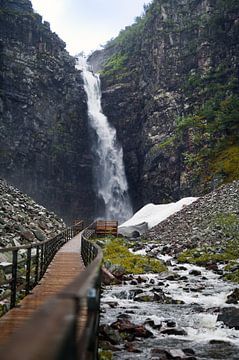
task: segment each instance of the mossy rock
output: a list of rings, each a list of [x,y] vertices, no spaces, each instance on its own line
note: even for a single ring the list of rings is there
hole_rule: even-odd
[[[187,250],[179,254],[178,258],[177,259],[179,263],[187,263],[199,265],[199,266],[203,266],[211,262],[228,262],[228,261],[237,259],[238,255],[238,253],[234,253],[227,249],[224,251],[220,253],[216,252],[216,248],[214,252],[211,247],[206,247],[204,248],[198,248]]]
[[[237,271],[229,272],[229,273],[224,275],[223,278],[226,280],[233,281],[231,282],[239,283],[239,270],[235,270]]]
[[[6,280],[4,271],[1,269],[0,270],[0,284],[4,282],[6,281],[4,280]]]
[[[99,349],[99,360],[112,360],[113,358],[113,356],[112,351],[108,350],[105,350]]]
[[[125,240],[116,238],[118,239],[107,240],[104,249],[104,259],[105,263],[109,263],[111,264],[120,266],[124,268],[126,274],[160,273],[167,270],[166,266],[159,260],[155,259],[145,256],[140,255],[136,255],[130,252],[127,246]]]

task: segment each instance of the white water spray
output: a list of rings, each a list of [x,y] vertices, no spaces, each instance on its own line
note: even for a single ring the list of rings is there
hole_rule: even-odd
[[[128,188],[123,161],[123,154],[122,147],[117,143],[116,136],[116,131],[109,123],[106,116],[103,114],[101,106],[101,92],[99,75],[92,72],[84,57],[78,58],[78,69],[82,70],[82,75],[84,82],[84,86],[88,100],[88,109],[89,123],[92,129],[95,131],[97,139],[97,143],[94,148],[95,156],[95,162],[94,166],[97,192],[99,198],[104,201],[105,213],[104,217],[107,219],[113,219],[117,220],[121,223],[132,216],[132,209],[128,193]]]

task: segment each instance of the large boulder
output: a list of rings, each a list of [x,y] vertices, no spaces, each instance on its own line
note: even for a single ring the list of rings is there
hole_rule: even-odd
[[[226,308],[222,308],[221,313],[218,315],[217,320],[217,321],[221,321],[227,326],[230,328],[234,328],[237,330],[239,330],[239,309],[234,307],[230,307]]]

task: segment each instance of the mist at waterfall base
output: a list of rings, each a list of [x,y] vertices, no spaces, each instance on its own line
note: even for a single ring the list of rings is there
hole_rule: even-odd
[[[82,71],[82,76],[84,83],[84,87],[87,97],[89,125],[95,136],[91,136],[94,140],[92,144],[94,156],[93,171],[95,183],[95,188],[97,196],[97,202],[98,218],[102,218],[108,220],[118,220],[120,224],[132,216],[132,208],[128,192],[128,187],[123,160],[123,149],[117,141],[116,131],[109,123],[107,117],[103,114],[101,104],[101,92],[99,75],[92,72],[84,57],[79,57],[78,60],[77,68]]]

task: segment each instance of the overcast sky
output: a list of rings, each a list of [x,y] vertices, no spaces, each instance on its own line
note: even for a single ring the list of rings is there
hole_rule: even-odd
[[[95,49],[117,35],[120,30],[133,22],[135,17],[141,15],[143,11],[143,4],[147,4],[153,0],[32,0],[34,10],[43,16],[43,19],[50,22],[52,30],[58,34],[67,44],[67,50],[73,55],[83,50],[86,54]]]

